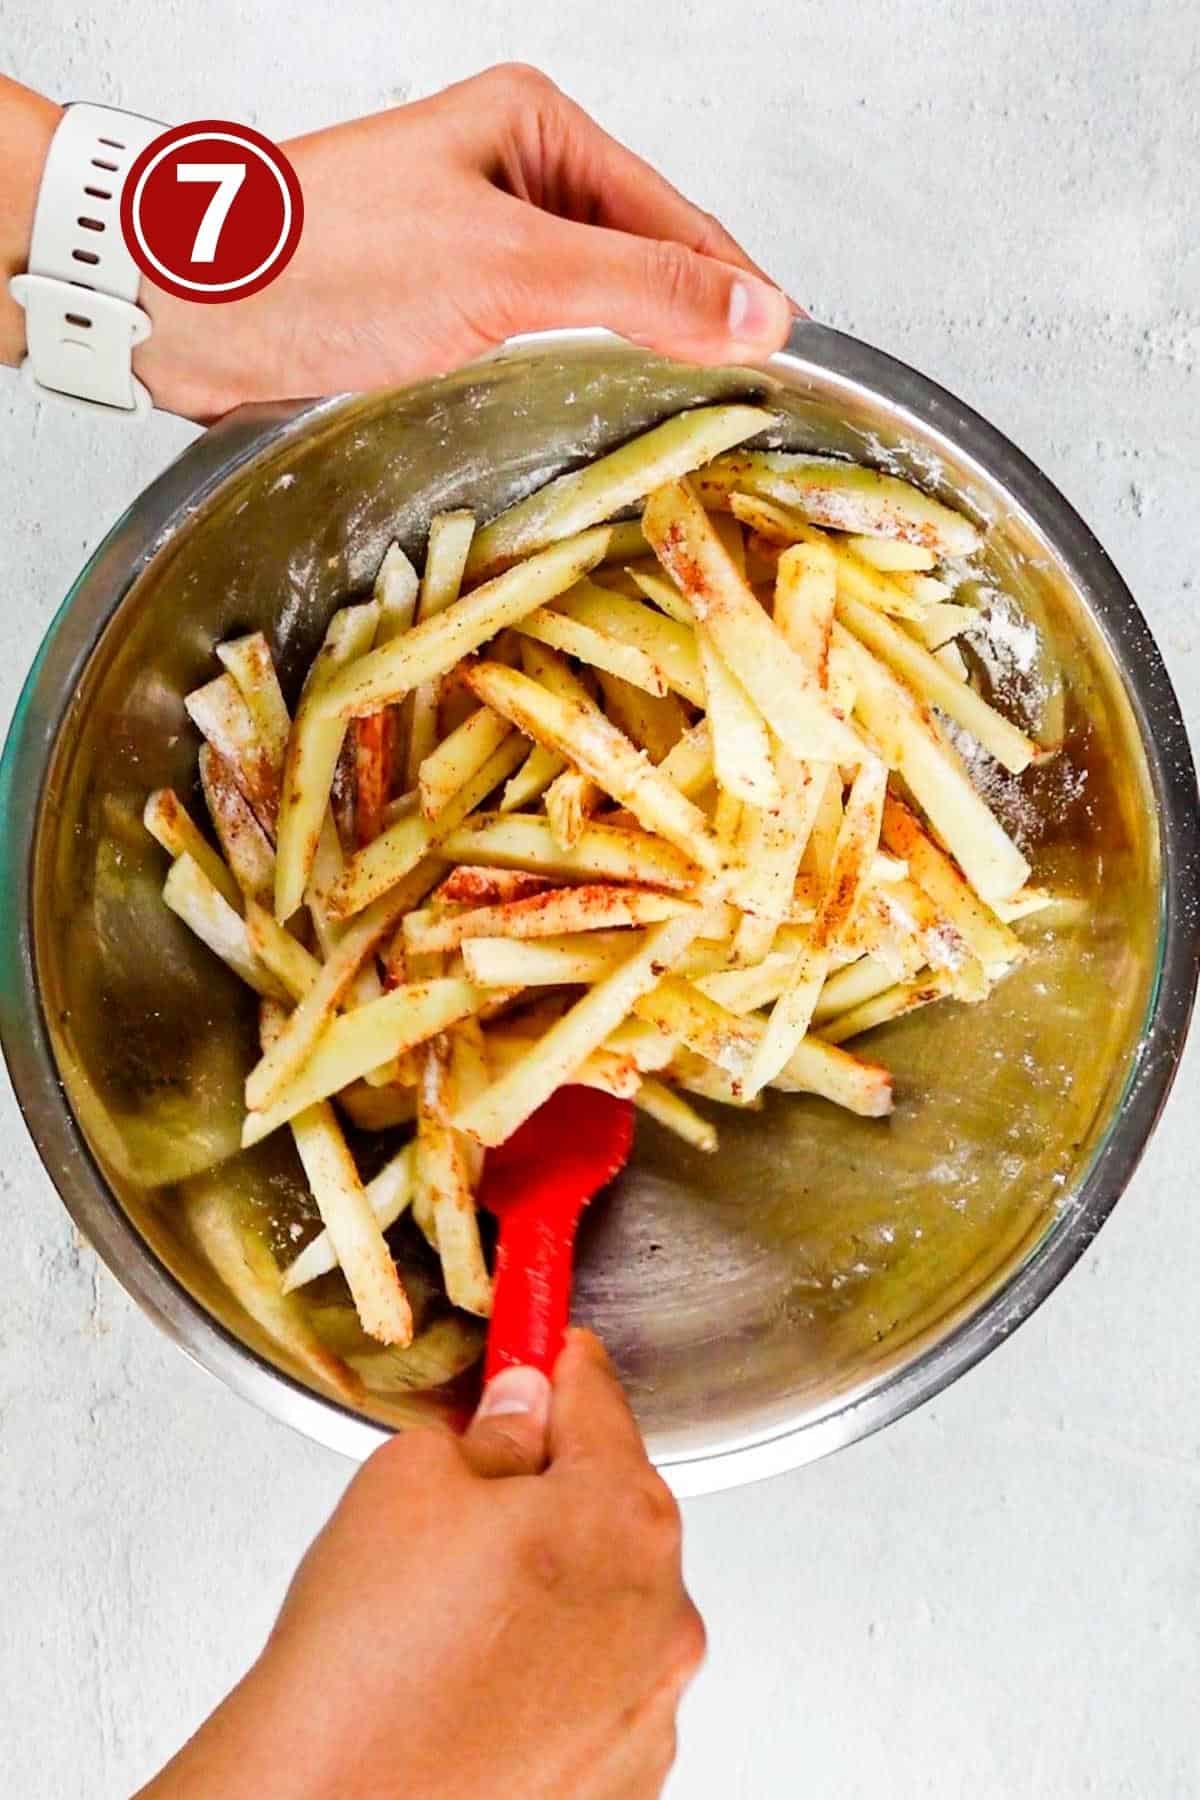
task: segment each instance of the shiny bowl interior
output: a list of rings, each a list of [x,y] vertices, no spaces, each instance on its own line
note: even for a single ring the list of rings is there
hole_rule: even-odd
[[[755,395],[776,411],[776,444],[842,453],[911,475],[986,526],[986,576],[1018,601],[1038,640],[984,590],[994,623],[975,651],[1002,704],[1062,753],[1018,780],[986,773],[989,795],[1032,852],[1037,878],[1085,901],[1058,930],[1033,919],[1020,929],[1035,952],[979,1009],[947,1002],[874,1033],[862,1051],[894,1069],[898,1108],[888,1122],[858,1120],[817,1099],[772,1095],[763,1114],[720,1112],[721,1152],[706,1159],[642,1119],[632,1168],[584,1220],[575,1311],[610,1343],[656,1457],[682,1492],[722,1486],[801,1461],[874,1428],[943,1386],[1030,1311],[1079,1254],[1123,1188],[1166,1093],[1190,1012],[1197,953],[1195,778],[1175,699],[1140,615],[1108,559],[1056,491],[996,432],[920,376],[840,335],[803,324],[768,371],[683,369],[590,333],[537,340],[459,374],[392,394],[238,415],[201,440],[131,509],[81,575],[41,652],[12,729],[3,772],[4,1040],[17,1091],[48,1168],[78,1222],[128,1287],[205,1367],[314,1436],[361,1455],[388,1426],[462,1405],[461,1390],[353,1413],[271,1343],[215,1280],[181,1224],[196,1184],[223,1183],[280,1248],[309,1210],[286,1133],[246,1156],[237,1151],[240,1083],[251,1056],[249,998],[160,904],[163,856],[138,823],[147,791],[168,784],[196,802],[196,744],[181,697],[212,673],[215,643],[259,627],[274,645],[291,698],[333,608],[367,585],[391,536],[418,553],[432,511],[465,504],[489,514],[557,472],[692,403]]]

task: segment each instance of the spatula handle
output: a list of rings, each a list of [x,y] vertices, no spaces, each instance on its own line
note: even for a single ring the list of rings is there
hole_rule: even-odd
[[[562,1347],[569,1318],[574,1232],[559,1220],[548,1219],[535,1208],[515,1208],[501,1219],[496,1259],[494,1297],[485,1364],[485,1381],[507,1366],[530,1365],[550,1375]]]

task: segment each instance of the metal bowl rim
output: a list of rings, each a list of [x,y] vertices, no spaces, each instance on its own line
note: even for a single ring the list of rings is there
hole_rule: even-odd
[[[1177,697],[1146,622],[1111,559],[1059,490],[998,430],[931,379],[872,346],[809,320],[797,320],[777,364],[871,391],[976,463],[1028,517],[1067,567],[1107,640],[1134,711],[1159,811],[1162,874],[1158,963],[1133,1064],[1102,1141],[1069,1204],[1035,1251],[967,1318],[886,1380],[813,1420],[660,1463],[663,1473],[681,1497],[719,1491],[799,1466],[869,1435],[928,1401],[1010,1335],[1046,1299],[1091,1242],[1134,1174],[1170,1090],[1191,1015],[1200,960],[1200,820],[1193,758]],[[341,394],[321,401],[239,408],[186,448],[122,515],[81,570],[46,633],[15,708],[0,764],[0,877],[21,903],[0,929],[0,1041],[19,1106],[44,1167],[76,1225],[131,1297],[197,1365],[264,1410],[338,1453],[360,1460],[390,1433],[311,1390],[240,1341],[196,1301],[140,1235],[112,1195],[67,1101],[56,1070],[34,970],[31,890],[44,787],[54,743],[78,677],[129,589],[186,511],[192,511],[251,462],[355,397]],[[562,330],[516,340],[497,355],[604,340],[606,333]],[[119,554],[121,578],[113,580],[104,565]],[[36,796],[30,805],[15,806],[17,794]]]

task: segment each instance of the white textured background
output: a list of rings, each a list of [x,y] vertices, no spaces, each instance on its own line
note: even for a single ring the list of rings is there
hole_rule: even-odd
[[[0,59],[11,73],[62,98],[100,98],[172,119],[234,115],[281,136],[409,98],[500,58],[533,60],[727,222],[812,310],[921,366],[979,407],[1039,461],[1098,529],[1149,615],[1191,720],[1200,718],[1195,576],[1200,563],[1200,221],[1197,204],[1200,30],[1193,0],[995,0],[824,0],[612,0],[588,9],[559,0],[260,4],[116,0],[84,14],[66,0],[4,0]],[[1196,1196],[1197,1057],[1193,1051],[1140,1176],[1080,1269],[1018,1337],[933,1406],[867,1444],[794,1476],[687,1507],[689,1574],[711,1630],[711,1660],[688,1705],[673,1796],[1008,1800],[1011,1796],[1176,1798],[1200,1793],[1196,1722],[1200,1675],[1200,1208]],[[21,1800],[124,1795],[171,1751],[257,1650],[295,1560],[345,1484],[346,1466],[240,1405],[169,1348],[74,1238],[5,1090],[0,1127],[5,1279],[0,1313],[0,1793]],[[95,427],[36,405],[0,374],[0,708],[6,720],[43,629],[76,570],[117,513],[188,439],[187,427],[160,417],[141,432]]]

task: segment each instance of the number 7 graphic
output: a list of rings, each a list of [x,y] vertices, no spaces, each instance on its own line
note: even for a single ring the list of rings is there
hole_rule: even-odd
[[[191,253],[192,263],[210,263],[215,260],[220,236],[235,198],[246,177],[246,163],[181,163],[176,166],[176,178],[180,183],[203,184],[216,184],[197,230]]]

